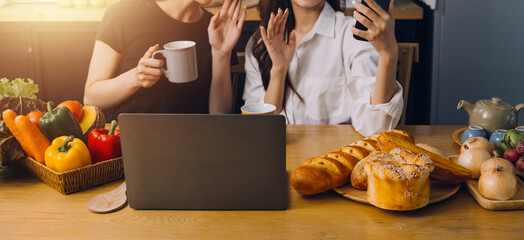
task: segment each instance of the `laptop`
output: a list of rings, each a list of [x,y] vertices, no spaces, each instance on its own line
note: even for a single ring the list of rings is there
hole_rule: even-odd
[[[131,208],[139,209],[250,210],[282,210],[287,208],[288,194],[286,167],[286,142],[285,118],[280,115],[218,115],[196,114],[129,114],[119,114],[119,121],[128,203]]]

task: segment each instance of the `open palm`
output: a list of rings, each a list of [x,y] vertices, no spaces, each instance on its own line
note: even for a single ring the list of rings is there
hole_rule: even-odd
[[[245,9],[237,22],[239,16],[242,2],[242,0],[226,0],[223,5],[221,11],[217,12],[212,18],[209,25],[208,30],[209,40],[210,44],[214,50],[217,50],[223,53],[228,53],[232,51],[238,40],[240,36],[242,28],[246,15]]]
[[[295,40],[296,39],[295,35],[294,30],[290,33],[288,42],[287,44],[284,35],[285,30],[285,26],[289,12],[286,10],[284,13],[280,8],[277,15],[271,14],[267,30],[267,32],[263,26],[260,27],[262,38],[273,64],[273,67],[282,70],[288,68],[291,61],[293,57],[296,45]]]

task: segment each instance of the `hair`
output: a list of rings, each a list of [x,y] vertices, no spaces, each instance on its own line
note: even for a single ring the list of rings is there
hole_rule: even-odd
[[[291,0],[260,0],[258,6],[258,12],[259,10],[261,20],[260,25],[264,26],[266,30],[267,28],[271,12],[276,14],[279,8],[283,10],[288,9],[289,13],[284,32],[284,37],[287,41],[289,39],[289,35],[296,25]],[[257,28],[252,39],[253,43],[252,52],[258,63],[264,88],[266,91],[268,87],[270,79],[270,73],[272,66],[272,62],[265,45],[261,38],[260,28]],[[341,11],[340,0],[325,0],[336,11]],[[286,75],[285,81],[284,98],[286,94],[288,86],[294,93],[296,91],[290,81],[287,73]],[[302,97],[298,95],[299,99],[303,101]],[[285,106],[285,99],[284,104]]]

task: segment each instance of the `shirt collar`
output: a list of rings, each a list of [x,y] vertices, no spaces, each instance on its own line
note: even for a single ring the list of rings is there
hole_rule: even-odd
[[[325,2],[324,6],[320,14],[320,15],[311,31],[318,34],[333,38],[335,34],[335,12],[334,10],[329,3]]]

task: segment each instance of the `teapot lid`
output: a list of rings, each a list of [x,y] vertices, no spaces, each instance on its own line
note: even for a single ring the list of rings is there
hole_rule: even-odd
[[[514,107],[506,103],[502,102],[501,98],[497,97],[492,97],[490,101],[490,99],[486,99],[480,100],[477,102],[484,107],[491,108],[493,108],[501,110],[510,110],[514,109]]]

